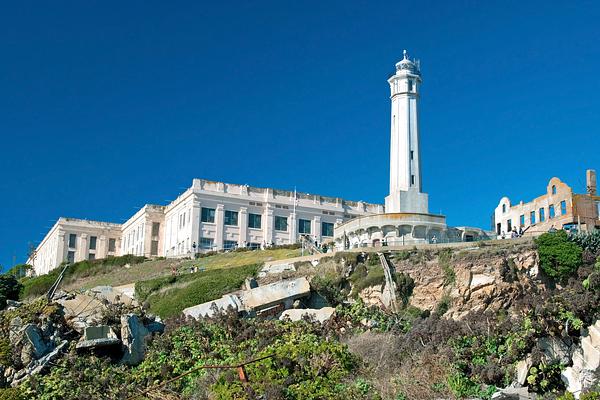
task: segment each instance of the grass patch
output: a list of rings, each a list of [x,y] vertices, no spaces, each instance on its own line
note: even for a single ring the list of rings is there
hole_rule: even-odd
[[[115,257],[108,257],[104,259],[92,260],[86,260],[75,263],[66,270],[63,280],[64,284],[86,277],[106,274],[110,273],[116,269],[120,269],[127,264],[133,265],[142,263],[146,260],[144,257],[129,255]],[[21,279],[23,287],[20,298],[29,298],[39,296],[46,293],[59,276],[64,266],[62,265],[51,271],[47,274],[34,277],[29,277]]]
[[[139,283],[140,291],[147,291],[153,288],[154,291],[145,294],[151,312],[157,314],[163,318],[167,318],[181,313],[184,308],[203,303],[219,298],[223,295],[240,288],[246,277],[255,275],[259,268],[260,264],[253,264],[225,269],[214,269],[187,275],[157,279],[147,283]],[[169,278],[175,279],[168,284]],[[138,284],[136,284],[136,294],[138,289]]]

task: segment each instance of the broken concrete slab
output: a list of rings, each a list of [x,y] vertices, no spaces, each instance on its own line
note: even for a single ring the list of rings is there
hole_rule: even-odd
[[[31,347],[33,354],[34,359],[38,359],[42,357],[46,354],[51,350],[51,346],[44,342],[41,330],[37,325],[31,324],[27,324],[23,329],[24,336],[27,340]]]
[[[325,307],[320,309],[293,309],[285,310],[281,315],[279,319],[282,320],[298,321],[305,318],[309,318],[322,323],[328,320],[333,316],[335,312],[335,308],[331,307]]]
[[[144,358],[146,350],[146,336],[150,335],[150,333],[136,314],[127,314],[121,316],[121,338],[122,342],[125,347],[125,351],[121,362],[128,365],[138,365]]]
[[[285,272],[295,272],[296,269],[293,263],[281,263],[279,264],[270,264],[272,265],[266,264],[258,273],[258,277],[263,278],[270,274],[279,274]]]
[[[88,291],[90,293],[95,297],[99,299],[103,299],[112,304],[116,304],[135,305],[135,300],[131,297],[127,295],[122,291],[112,287],[113,286],[98,286],[93,288]]]
[[[77,349],[92,349],[120,345],[121,341],[111,327],[106,325],[96,326],[86,327],[84,330],[84,334],[76,346]]]
[[[299,278],[284,280],[267,285],[258,287],[251,290],[243,291],[240,295],[244,308],[248,311],[253,311],[257,312],[263,309],[269,308],[279,304],[283,304],[285,308],[291,308],[295,300],[299,298],[310,296],[310,285],[308,281],[304,276]]]
[[[98,325],[101,321],[103,312],[106,310],[106,306],[97,298],[92,295],[84,293],[80,293],[71,298],[68,297],[60,299],[57,302],[63,306],[66,321],[71,321],[73,328],[82,333],[86,326],[91,326]]]
[[[183,315],[197,319],[201,317],[211,317],[220,312],[226,311],[230,308],[238,312],[243,310],[243,306],[239,297],[234,294],[228,294],[219,299],[183,309]]]

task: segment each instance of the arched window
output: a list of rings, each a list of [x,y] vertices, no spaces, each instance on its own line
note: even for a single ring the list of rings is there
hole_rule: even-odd
[[[556,186],[554,185],[552,185],[551,192],[553,195],[556,194]]]
[[[502,213],[505,213],[506,211],[506,204],[503,204],[502,207]]]

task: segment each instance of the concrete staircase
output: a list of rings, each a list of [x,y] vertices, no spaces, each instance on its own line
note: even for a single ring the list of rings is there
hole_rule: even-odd
[[[572,366],[567,368],[562,372],[561,376],[567,387],[567,390],[570,392],[578,399],[582,391],[589,388],[593,385],[595,378],[594,379],[596,369],[600,366],[600,320],[598,320],[588,328],[588,335],[583,337],[581,341],[581,346],[574,351],[572,358]]]
[[[385,306],[392,311],[395,312],[399,311],[399,308],[396,297],[396,284],[393,278],[392,270],[393,266],[391,266],[384,253],[378,252],[377,254],[379,257],[381,265],[384,271],[385,281],[385,285],[383,289],[382,296],[382,301]]]

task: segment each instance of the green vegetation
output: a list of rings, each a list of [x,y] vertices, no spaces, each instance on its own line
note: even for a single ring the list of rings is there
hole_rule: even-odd
[[[438,258],[438,262],[444,274],[444,286],[449,286],[454,284],[456,279],[456,274],[452,265],[451,264],[452,256],[453,252],[452,249],[442,249],[439,253]]]
[[[133,265],[144,262],[146,258],[130,255],[116,257],[108,257],[104,259],[92,260],[86,260],[79,262],[73,264],[66,269],[63,281],[63,286],[73,281],[87,277],[105,274],[109,274],[117,269],[122,269],[126,264]],[[51,271],[47,274],[35,277],[23,278],[21,281],[23,288],[21,295],[22,298],[28,298],[38,296],[47,292],[59,276],[65,264],[60,266]]]
[[[29,398],[73,400],[87,398],[118,399],[138,394],[138,399],[147,398],[139,394],[155,385],[204,365],[235,365],[245,361],[266,356],[273,356],[245,366],[250,382],[242,385],[235,369],[217,370],[201,369],[152,392],[151,398],[171,398],[168,393],[176,393],[178,399],[212,398],[225,400],[266,398],[275,399],[378,399],[368,379],[357,377],[362,361],[349,352],[346,346],[338,342],[325,339],[317,326],[303,322],[293,323],[269,320],[246,320],[224,314],[216,320],[199,322],[169,320],[170,329],[151,343],[146,359],[137,367],[130,368],[91,356],[77,356],[72,352],[45,376],[36,376],[21,387],[21,393]]]
[[[385,283],[385,278],[383,269],[377,260],[377,263],[372,262],[374,261],[369,261],[368,265],[361,263],[358,264],[353,272],[348,279],[352,284],[352,296],[356,296],[365,288],[377,285],[381,285]]]
[[[552,233],[545,233],[538,237],[535,241],[538,248],[538,252],[540,260],[540,265],[543,271],[550,277],[558,281],[565,282],[570,276],[574,275],[577,270],[582,263],[582,248],[575,243],[570,241],[566,231],[559,231]]]
[[[241,288],[246,277],[255,275],[260,265],[249,265],[224,269],[213,269],[197,273],[165,277],[136,283],[136,294],[141,300],[145,300],[149,305],[150,311],[165,318],[177,315],[185,308],[219,298],[223,295]]]
[[[7,300],[18,300],[20,291],[22,286],[13,275],[5,274],[0,276],[0,310],[5,308]]]

